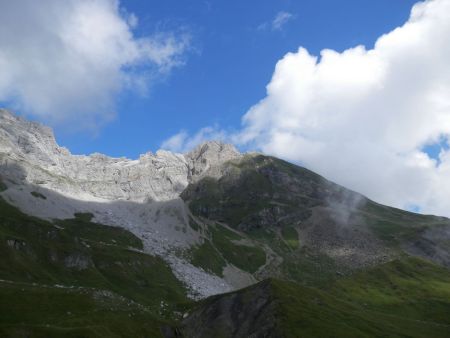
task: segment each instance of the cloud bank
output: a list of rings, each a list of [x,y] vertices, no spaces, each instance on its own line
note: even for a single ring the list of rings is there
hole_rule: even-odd
[[[321,52],[319,57],[311,55],[304,47],[295,52],[286,54],[277,64],[272,78],[267,87],[267,95],[244,115],[242,130],[236,134],[227,135],[228,140],[247,148],[259,150],[303,165],[342,185],[362,193],[379,202],[393,206],[424,212],[450,216],[450,153],[448,149],[450,124],[450,0],[434,0],[417,3],[412,9],[409,19],[405,24],[382,36],[376,42],[373,49],[357,46],[341,52],[326,49]],[[441,146],[438,158],[431,157],[422,149],[435,143]],[[184,134],[184,140],[193,140]]]
[[[138,24],[137,17],[121,8],[118,0],[45,0],[41,1],[27,0],[1,1],[0,9],[0,101],[7,103],[15,108],[43,119],[50,123],[75,122],[79,128],[95,128],[99,123],[106,122],[114,116],[115,97],[124,89],[145,91],[151,80],[162,74],[167,74],[172,68],[183,64],[183,55],[189,45],[188,35],[165,32],[160,32],[153,35],[136,38],[132,31]]]
[[[418,206],[425,212],[450,215],[450,152],[442,147],[438,161],[422,150],[424,146],[443,140],[448,143],[450,131],[450,0],[435,0],[418,3],[412,8],[409,20],[402,26],[382,36],[377,40],[373,49],[368,50],[363,46],[356,46],[340,53],[329,49],[323,50],[318,57],[311,55],[305,48],[299,48],[297,52],[286,54],[277,64],[272,78],[267,87],[267,96],[248,111],[243,118],[243,130],[239,136],[242,144],[249,144],[265,152],[297,162],[341,184],[363,193],[380,202],[403,208]]]

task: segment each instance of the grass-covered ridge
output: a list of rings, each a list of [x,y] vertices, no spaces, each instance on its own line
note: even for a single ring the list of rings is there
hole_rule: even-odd
[[[107,226],[89,221],[92,219],[93,215],[76,213],[74,219],[58,220],[54,221],[56,225],[61,227],[66,232],[70,235],[82,239],[87,243],[90,242],[113,245],[125,248],[132,248],[142,250],[143,246],[142,241],[130,232],[122,228],[113,226]]]
[[[83,287],[66,288],[59,286],[46,286],[21,283],[0,282],[0,336],[5,337],[161,337],[160,326],[164,324],[144,307],[140,305],[109,291]]]
[[[450,332],[450,294],[450,270],[443,268],[421,259],[409,257],[390,262],[337,281],[332,289],[332,293],[353,303],[363,307],[368,310],[394,316],[399,316],[419,321],[432,322],[448,326]]]
[[[266,256],[265,252],[261,247],[250,244],[240,244],[239,241],[243,239],[238,235],[218,224],[215,226],[209,228],[212,233],[212,241],[215,246],[227,261],[239,268],[245,271],[252,273],[256,272],[260,266],[264,265],[266,261]]]
[[[225,260],[217,249],[213,245],[210,240],[205,240],[201,245],[195,246],[188,251],[187,256],[188,260],[190,258],[191,263],[195,266],[199,267],[208,272],[215,274],[219,276],[223,276],[223,268],[227,265]]]
[[[430,228],[442,225],[448,225],[449,222],[447,218],[429,215],[425,215],[417,214],[394,208],[385,206],[374,202],[370,202],[365,204],[361,209],[361,213],[366,217],[365,220],[378,237],[391,245],[395,245],[406,240],[413,240],[419,237],[420,234]]]

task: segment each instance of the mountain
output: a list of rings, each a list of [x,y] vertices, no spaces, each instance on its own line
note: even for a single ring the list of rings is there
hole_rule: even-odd
[[[306,169],[263,154],[238,152],[233,146],[213,141],[205,143],[185,155],[166,151],[144,154],[139,159],[113,158],[101,154],[75,155],[57,144],[50,128],[28,121],[5,110],[0,110],[0,291],[0,336],[71,336],[201,337],[222,336],[226,337],[369,336],[445,337],[450,333],[446,314],[450,309],[450,220],[443,217],[416,214],[378,204],[363,196],[338,185]]]
[[[72,218],[75,213],[91,213],[96,222],[125,228],[143,240],[146,252],[165,257],[179,277],[191,287],[193,293],[203,296],[230,290],[234,287],[225,280],[208,274],[173,254],[201,242],[201,235],[189,226],[189,213],[179,195],[189,184],[201,178],[204,174],[214,175],[222,162],[242,156],[233,146],[214,142],[210,142],[186,155],[160,151],[155,154],[148,153],[135,160],[120,158],[112,158],[99,154],[87,156],[73,155],[66,149],[57,145],[52,130],[37,123],[27,121],[4,110],[0,110],[0,174],[8,189],[2,194],[5,199],[28,214],[49,220],[54,219]]]

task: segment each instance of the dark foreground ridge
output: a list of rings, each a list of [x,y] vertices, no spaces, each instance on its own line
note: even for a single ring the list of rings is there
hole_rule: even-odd
[[[248,288],[232,293],[209,298],[197,306],[188,318],[183,320],[181,331],[188,337],[353,337],[448,337],[450,333],[450,320],[447,315],[450,310],[450,273],[445,269],[416,258],[406,258],[384,264],[376,268],[361,272],[349,278],[342,279],[326,290],[302,286],[296,283],[272,279],[266,280]]]

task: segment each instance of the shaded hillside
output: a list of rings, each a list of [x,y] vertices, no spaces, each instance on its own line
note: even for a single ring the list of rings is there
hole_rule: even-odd
[[[261,155],[246,155],[243,159],[231,161],[223,164],[221,178],[206,177],[188,186],[181,196],[186,201],[198,224],[204,224],[206,243],[214,246],[214,233],[217,228],[228,228],[234,236],[234,241],[228,236],[222,236],[234,243],[246,243],[265,250],[268,263],[261,263],[256,275],[260,278],[277,276],[311,284],[332,280],[338,275],[347,274],[354,270],[387,262],[406,253],[427,258],[444,265],[450,265],[449,245],[450,241],[450,221],[442,217],[420,215],[380,205],[357,193],[339,186],[308,170],[275,158]]]

